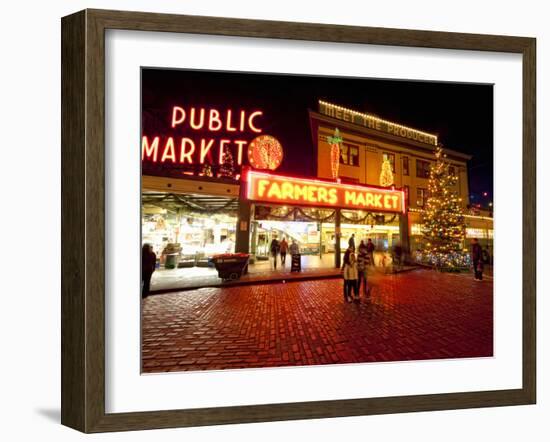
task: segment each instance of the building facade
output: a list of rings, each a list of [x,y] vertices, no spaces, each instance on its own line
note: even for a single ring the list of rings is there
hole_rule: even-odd
[[[181,171],[168,167],[168,173],[158,161],[151,167],[145,167],[142,179],[142,222],[143,242],[149,242],[163,256],[178,255],[178,266],[194,266],[207,265],[208,258],[214,254],[234,251],[250,253],[253,263],[268,259],[270,242],[273,238],[297,241],[303,254],[318,256],[321,262],[339,266],[342,252],[346,249],[352,236],[357,245],[361,240],[371,239],[380,252],[390,251],[394,245],[400,244],[407,255],[422,247],[421,212],[426,202],[430,165],[435,161],[434,152],[438,142],[437,135],[428,133],[320,100],[317,109],[308,111],[313,150],[312,160],[317,165],[315,176],[290,176],[271,170],[256,171],[254,160],[269,163],[269,157],[252,148],[256,139],[237,143],[239,149],[233,156],[238,159],[233,175],[215,176],[207,162],[208,156],[194,149],[201,163]],[[465,209],[467,226],[465,245],[473,236],[492,248],[493,228],[492,216],[488,213],[472,212],[469,205],[468,164],[471,156],[445,148],[446,159],[458,179],[454,190],[461,198]],[[165,151],[153,152],[151,138],[142,147],[142,161],[147,165],[154,153],[157,158],[171,157]],[[380,180],[384,164],[391,169],[392,184],[383,187]],[[214,157],[219,166],[225,162],[224,143]],[[339,146],[336,157],[333,147],[337,138]],[[190,150],[185,151],[182,143],[182,159]],[[261,130],[258,123],[254,131]]]

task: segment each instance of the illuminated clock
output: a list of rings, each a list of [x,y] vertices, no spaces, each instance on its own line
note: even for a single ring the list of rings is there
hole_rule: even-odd
[[[283,149],[281,144],[275,137],[268,135],[260,135],[251,141],[248,148],[248,154],[249,164],[256,169],[263,169],[274,170],[278,168],[282,162],[283,156]]]

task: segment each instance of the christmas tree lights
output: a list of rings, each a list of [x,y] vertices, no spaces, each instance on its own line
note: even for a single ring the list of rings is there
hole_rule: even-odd
[[[438,268],[453,268],[466,266],[464,254],[460,252],[465,233],[465,225],[461,200],[454,188],[458,180],[457,176],[449,172],[449,163],[445,160],[446,156],[443,152],[441,145],[436,148],[435,154],[436,162],[431,165],[428,186],[428,194],[426,204],[422,214],[422,230],[424,241],[424,250],[423,255],[427,262]]]
[[[387,158],[383,160],[379,181],[380,179],[380,185],[383,187],[388,187],[392,185],[393,185],[394,179],[391,164],[390,162]]]
[[[225,150],[223,153],[223,161],[219,168],[218,175],[219,177],[223,177],[234,178],[235,170],[233,156],[230,150]]]

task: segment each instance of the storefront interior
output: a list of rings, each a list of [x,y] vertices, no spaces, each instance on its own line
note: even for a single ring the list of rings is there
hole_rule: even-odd
[[[234,199],[221,197],[213,197],[201,195],[180,195],[157,193],[144,193],[142,197],[142,242],[151,244],[159,260],[158,265],[159,269],[167,269],[197,267],[208,267],[208,259],[216,254],[235,252],[235,233],[237,221],[237,203]]]
[[[335,210],[280,206],[259,206],[255,208],[251,229],[251,252],[257,262],[269,259],[269,246],[274,238],[281,240],[285,238],[289,245],[294,239],[299,247],[301,255],[305,257],[318,257],[319,261],[309,258],[307,262],[316,263],[324,267],[334,267],[335,263],[334,259],[336,230],[335,225]],[[363,241],[370,239],[374,244],[377,252],[384,253],[391,251],[392,247],[400,242],[399,220],[398,215],[366,212],[357,210],[342,211],[342,221],[340,225],[340,249],[342,254],[348,247],[349,241],[353,234],[356,247]]]
[[[238,203],[237,199],[219,196],[191,195],[145,192],[142,196],[142,242],[151,244],[158,258],[157,268],[162,271],[178,272],[183,275],[208,276],[215,271],[210,260],[214,255],[234,252],[237,221]],[[253,206],[250,227],[250,272],[274,271],[270,254],[270,243],[275,238],[281,241],[284,237],[290,245],[293,239],[297,244],[302,256],[302,265],[306,268],[331,269],[335,264],[335,210],[279,206]],[[347,249],[350,237],[354,234],[356,246],[370,238],[373,242],[380,257],[376,259],[378,265],[383,265],[383,255],[400,241],[398,215],[376,214],[354,210],[342,212],[340,248],[342,254]],[[280,265],[278,271],[284,270]]]

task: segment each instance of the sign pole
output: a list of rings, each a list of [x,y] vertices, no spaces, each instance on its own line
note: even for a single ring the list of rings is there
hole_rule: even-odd
[[[334,247],[335,253],[335,267],[340,269],[341,265],[341,250],[340,246],[341,230],[341,209],[337,208],[335,211],[335,249]]]

